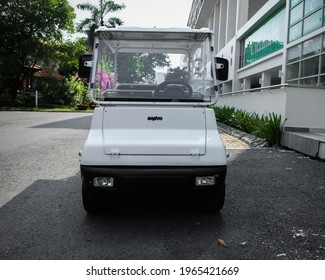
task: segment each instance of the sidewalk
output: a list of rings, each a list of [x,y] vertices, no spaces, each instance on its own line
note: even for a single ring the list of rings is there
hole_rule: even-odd
[[[221,138],[225,145],[227,149],[240,149],[261,148],[268,147],[268,144],[266,140],[262,139],[250,134],[243,132],[220,123],[218,123],[218,130],[220,134]]]
[[[225,145],[226,149],[250,149],[250,146],[246,143],[243,141],[239,140],[239,139],[228,134],[224,132],[220,131],[220,136]]]

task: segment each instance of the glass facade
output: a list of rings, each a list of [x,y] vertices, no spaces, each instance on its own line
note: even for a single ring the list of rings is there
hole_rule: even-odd
[[[287,54],[287,66],[286,79],[288,83],[297,84],[319,86],[325,86],[325,33],[321,34],[296,45],[288,49]]]
[[[289,43],[320,28],[325,25],[325,0],[291,0],[290,3],[289,20],[289,24],[288,41]]]

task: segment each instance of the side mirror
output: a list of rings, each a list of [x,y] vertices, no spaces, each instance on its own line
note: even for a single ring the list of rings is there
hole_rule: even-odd
[[[215,57],[215,66],[216,76],[217,80],[221,81],[225,81],[228,80],[229,63],[227,59],[222,58],[218,57]]]
[[[85,78],[89,79],[92,65],[92,55],[83,55],[79,57],[79,63],[78,76],[81,78]]]

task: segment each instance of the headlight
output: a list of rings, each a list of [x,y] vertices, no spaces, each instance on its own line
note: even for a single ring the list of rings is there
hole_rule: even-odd
[[[196,186],[206,186],[215,185],[215,176],[204,176],[200,177],[196,177]]]
[[[93,186],[96,187],[113,187],[114,183],[114,178],[110,177],[95,177],[93,180]]]

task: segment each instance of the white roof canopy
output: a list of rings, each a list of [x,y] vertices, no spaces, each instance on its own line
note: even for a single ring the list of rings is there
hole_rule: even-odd
[[[126,27],[120,27],[118,28],[100,28],[96,30],[96,34],[100,40],[104,40],[105,42],[113,52],[127,52],[131,50],[138,50],[154,52],[156,50],[166,50],[178,52],[181,50],[184,52],[190,52],[197,49],[198,45],[213,35],[211,30],[205,29],[177,28],[148,28]]]

